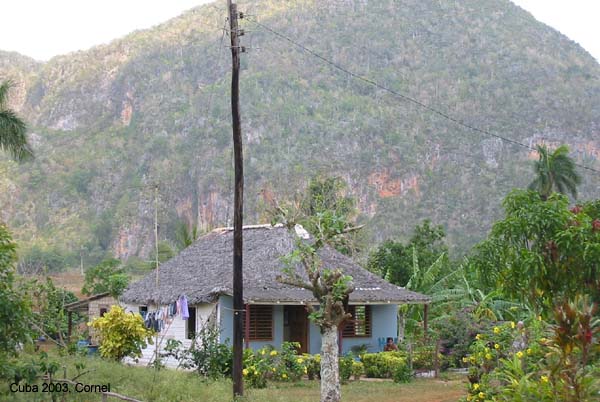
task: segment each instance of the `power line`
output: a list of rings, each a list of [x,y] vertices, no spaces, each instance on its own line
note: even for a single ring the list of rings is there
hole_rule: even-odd
[[[430,106],[423,102],[394,90],[387,87],[371,79],[355,73],[301,44],[289,37],[253,19],[246,19],[281,39],[286,41],[301,49],[307,53],[317,58],[336,69],[356,79],[376,87],[393,95],[401,99],[414,104],[456,124],[484,135],[490,136],[523,148],[529,150],[536,151],[536,148],[520,142],[472,125]],[[583,169],[596,173],[600,173],[600,171],[590,167],[575,162],[575,165]]]

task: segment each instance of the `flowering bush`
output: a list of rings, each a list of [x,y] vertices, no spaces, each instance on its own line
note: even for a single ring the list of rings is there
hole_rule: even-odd
[[[565,401],[569,402],[593,400],[600,391],[600,383],[591,362],[598,359],[600,328],[600,321],[596,315],[597,309],[589,305],[585,299],[574,303],[565,303],[557,307],[554,313],[556,324],[549,326],[539,319],[531,319],[524,327],[511,323],[496,326],[486,333],[480,333],[470,349],[470,354],[462,360],[469,365],[469,386],[466,401],[539,401],[544,402]]]
[[[307,354],[303,355],[305,362],[305,366],[307,370],[306,372],[309,380],[312,380],[316,378],[320,378],[320,355],[318,354],[313,355]]]
[[[248,386],[258,388],[263,388],[267,385],[267,380],[280,381],[296,381],[300,379],[302,375],[307,374],[307,362],[305,356],[299,356],[296,352],[298,345],[295,343],[284,342],[280,351],[268,346],[254,352],[249,349],[245,350],[244,355],[244,368],[242,373]]]

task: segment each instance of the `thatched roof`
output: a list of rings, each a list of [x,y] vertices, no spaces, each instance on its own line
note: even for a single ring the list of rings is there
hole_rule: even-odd
[[[161,265],[159,269],[159,283],[156,287],[156,270],[136,283],[130,285],[121,298],[125,303],[146,304],[169,304],[176,300],[180,295],[185,294],[190,304],[213,302],[222,294],[232,295],[232,252],[233,233],[231,229],[218,229],[202,237],[175,257]],[[292,252],[298,239],[296,233],[280,226],[261,225],[244,227],[243,236],[244,248],[243,253],[244,299],[246,303],[310,303],[316,301],[309,291],[278,282],[276,278],[281,275],[284,267],[281,257]],[[429,303],[429,297],[393,285],[359,266],[349,258],[329,247],[325,247],[319,252],[325,268],[339,268],[354,279],[355,290],[350,296],[350,303]]]

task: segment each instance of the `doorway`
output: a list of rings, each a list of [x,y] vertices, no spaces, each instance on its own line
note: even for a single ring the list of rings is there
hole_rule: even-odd
[[[298,351],[299,354],[308,353],[308,314],[304,306],[294,306],[286,305],[284,308],[284,335],[283,340],[287,342],[297,342],[301,345]]]
[[[186,322],[186,339],[191,339],[191,340],[195,339],[196,333],[196,308],[194,307],[188,307],[189,317]]]

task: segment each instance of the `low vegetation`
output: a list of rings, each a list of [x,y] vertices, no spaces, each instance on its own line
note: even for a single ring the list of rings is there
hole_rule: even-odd
[[[150,368],[129,366],[96,357],[58,356],[50,354],[49,359],[61,361],[54,378],[62,378],[64,365],[68,378],[72,378],[87,371],[76,380],[84,384],[110,384],[111,391],[147,402],[169,402],[173,401],[190,402],[200,401],[219,402],[231,401],[231,382],[227,379],[211,379],[200,377],[194,372],[169,370],[157,370]],[[443,402],[455,401],[464,393],[465,377],[452,377],[446,380],[422,379],[416,380],[409,384],[398,384],[391,382],[351,381],[342,386],[345,401],[354,402],[380,401],[385,402],[429,402],[433,400]],[[304,381],[299,382],[281,381],[271,383],[264,389],[248,389],[244,401],[277,402],[290,401],[313,402],[319,398],[319,381]],[[8,381],[2,380],[0,384],[0,399],[21,402],[30,402],[32,394],[20,393],[10,393]],[[100,395],[89,393],[74,395],[71,387],[72,396],[90,402],[102,400]],[[23,362],[38,358],[32,355],[24,355]],[[44,400],[50,400],[50,396],[46,395]]]

